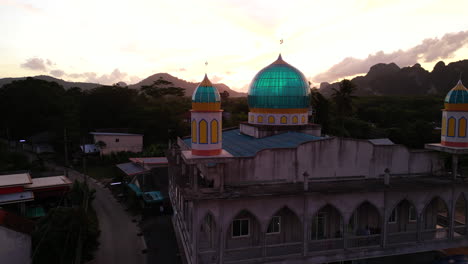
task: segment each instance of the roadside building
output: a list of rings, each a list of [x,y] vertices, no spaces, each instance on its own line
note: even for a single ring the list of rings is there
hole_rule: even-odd
[[[138,153],[143,151],[143,135],[141,134],[120,133],[102,132],[92,132],[90,133],[94,138],[94,144],[99,147],[101,155],[107,155],[112,153],[125,151]]]
[[[169,194],[174,211],[173,222],[183,248],[185,261],[191,263],[324,263],[412,253],[464,246],[468,246],[467,204],[468,184],[455,173],[451,178],[439,153],[431,150],[412,150],[386,139],[368,140],[322,136],[320,125],[308,123],[310,100],[308,83],[301,72],[284,61],[281,56],[275,62],[261,70],[254,78],[249,88],[248,99],[250,109],[248,120],[235,129],[222,130],[221,103],[218,93],[206,76],[192,95],[191,137],[180,138],[169,154]]]
[[[17,174],[0,175],[0,207],[11,212],[15,212],[21,216],[25,216],[29,215],[33,217],[44,214],[44,210],[42,207],[42,203],[44,199],[51,198],[60,200],[63,196],[66,193],[70,190],[72,183],[66,176],[58,176],[37,178],[33,178],[27,173],[19,173]]]

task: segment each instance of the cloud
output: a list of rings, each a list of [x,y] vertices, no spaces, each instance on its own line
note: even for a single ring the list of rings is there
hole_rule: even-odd
[[[223,78],[219,76],[213,75],[215,76],[210,77],[211,82],[214,83],[219,83]]]
[[[369,68],[378,63],[388,63],[393,62],[402,67],[415,64],[419,61],[426,62],[432,62],[441,59],[445,59],[451,57],[456,51],[465,46],[468,42],[468,31],[462,31],[455,33],[447,33],[441,38],[431,38],[423,40],[422,43],[407,50],[399,50],[391,53],[387,53],[380,51],[374,54],[370,54],[366,59],[359,59],[351,57],[346,58],[337,64],[333,65],[330,69],[313,77],[314,82],[330,82],[344,77],[351,76],[368,72]]]
[[[186,71],[188,69],[184,68],[179,68],[180,69],[177,71],[183,72],[181,71]]]
[[[48,66],[52,66],[56,64],[54,63],[49,59],[48,60],[47,58],[46,63]]]
[[[63,70],[62,70],[51,70],[50,73],[52,75],[55,77],[61,77],[66,74],[65,73]]]
[[[39,58],[29,58],[31,59],[27,59],[26,62],[20,65],[23,68],[39,71],[45,71],[47,70],[46,63],[43,59]]]
[[[35,13],[42,13],[43,11],[43,10],[34,6],[30,4],[17,2],[18,1],[8,0],[0,0],[0,5],[5,5],[14,7],[20,9],[30,12]]]
[[[109,85],[117,83],[129,79],[131,83],[135,83],[141,80],[142,79],[136,76],[128,76],[128,74],[124,72],[122,72],[118,69],[114,69],[110,74],[106,74],[98,75],[97,73],[93,72],[76,73],[66,74],[69,77],[75,79],[81,79],[85,82],[99,83],[100,84]]]

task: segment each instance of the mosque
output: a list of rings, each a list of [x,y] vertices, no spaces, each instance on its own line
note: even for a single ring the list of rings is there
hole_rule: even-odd
[[[456,171],[458,158],[468,150],[467,126],[468,110],[468,90],[460,83],[448,93],[445,103],[441,143],[429,144],[423,150],[413,150],[384,139],[368,140],[322,136],[320,125],[309,123],[310,91],[307,80],[300,71],[286,62],[280,55],[277,60],[258,72],[251,82],[248,94],[249,113],[247,122],[240,123],[239,128],[222,130],[222,102],[219,94],[206,75],[192,95],[191,136],[179,139],[169,154],[169,194],[174,211],[173,224],[183,250],[183,258],[190,264],[214,263],[327,263],[404,254],[459,247],[468,245],[467,205],[468,185]],[[438,151],[450,153],[453,157],[454,169],[449,173]]]

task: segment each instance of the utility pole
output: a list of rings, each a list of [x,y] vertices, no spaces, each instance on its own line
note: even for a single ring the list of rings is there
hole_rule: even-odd
[[[68,145],[67,134],[67,130],[68,129],[64,128],[64,163],[65,161],[64,171],[65,177],[68,177]]]

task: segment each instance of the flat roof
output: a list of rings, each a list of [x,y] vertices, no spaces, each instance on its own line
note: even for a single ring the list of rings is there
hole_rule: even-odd
[[[22,185],[31,184],[32,180],[29,174],[30,173],[22,173],[20,174],[0,175],[0,188],[7,187]]]
[[[239,129],[233,129],[231,130],[226,130],[222,132],[222,138],[223,140],[222,145],[223,149],[230,153],[235,157],[246,157],[255,156],[257,152],[265,149],[284,148],[293,148],[305,142],[323,139],[319,137],[308,134],[297,132],[287,132],[263,138],[257,138],[242,134],[241,134]],[[191,147],[191,137],[183,139],[183,142],[189,147]]]
[[[32,183],[25,186],[25,189],[30,190],[40,189],[54,187],[59,187],[68,186],[72,185],[72,182],[67,177],[63,176],[54,176],[52,177],[32,178]]]
[[[4,194],[0,195],[0,205],[4,204],[8,204],[22,202],[30,201],[34,200],[34,196],[33,192],[29,191],[24,191],[26,192],[12,193],[8,194]]]
[[[148,170],[139,165],[132,162],[127,163],[117,164],[116,166],[127,175],[130,176],[136,175],[138,174],[147,172]]]
[[[144,136],[141,134],[124,133],[120,133],[104,132],[90,132],[90,134],[95,135],[107,135],[124,136]]]
[[[166,157],[139,157],[135,158],[130,158],[130,159],[132,162],[148,164],[150,165],[153,164],[168,164],[168,161]]]

